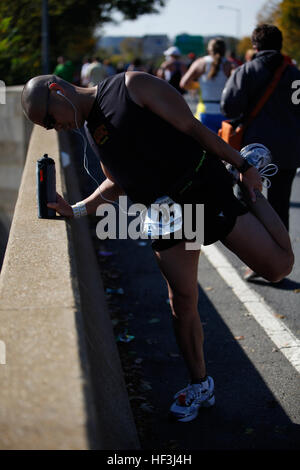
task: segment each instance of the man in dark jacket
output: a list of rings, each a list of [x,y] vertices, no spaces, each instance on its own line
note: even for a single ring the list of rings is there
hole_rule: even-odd
[[[295,176],[297,167],[300,167],[300,106],[293,97],[295,93],[295,82],[300,79],[300,71],[291,63],[285,70],[275,90],[260,112],[245,131],[243,146],[253,143],[261,143],[268,147],[272,153],[273,161],[279,168],[278,173],[272,177],[272,184],[268,192],[268,200],[280,216],[287,229],[289,229],[289,207],[292,183]],[[252,60],[237,68],[228,81],[223,91],[221,105],[223,113],[230,118],[235,118],[248,115],[270,84],[277,68],[282,64],[283,56],[280,52],[282,47],[282,35],[280,30],[272,25],[263,24],[255,28],[252,34],[253,47],[256,52]]]

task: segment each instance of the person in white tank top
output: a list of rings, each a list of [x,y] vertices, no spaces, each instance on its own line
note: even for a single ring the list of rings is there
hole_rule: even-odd
[[[213,79],[209,78],[208,77],[212,67],[214,60],[212,56],[209,55],[204,57],[205,63],[205,73],[200,76],[198,80],[201,89],[202,95],[202,101],[205,105],[205,112],[211,114],[221,114],[220,105],[221,96],[225,85],[228,78],[223,69],[227,61],[223,56],[221,59],[220,66],[219,70],[216,75]]]
[[[222,92],[229,77],[232,69],[232,65],[225,57],[226,48],[225,43],[221,38],[211,39],[208,45],[208,51],[209,55],[197,59],[191,66],[181,80],[180,87],[188,89],[194,81],[198,81],[201,91],[201,100],[197,108],[197,112],[196,116],[202,123],[215,132],[221,127],[221,123],[225,118],[220,109],[220,104]]]

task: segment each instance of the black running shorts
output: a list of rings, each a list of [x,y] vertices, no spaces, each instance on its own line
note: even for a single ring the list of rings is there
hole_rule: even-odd
[[[198,174],[197,173],[191,184],[183,193],[168,194],[174,201],[182,206],[185,204],[193,204],[193,216],[194,214],[195,204],[204,204],[204,245],[209,245],[219,240],[223,240],[232,230],[236,222],[237,217],[248,212],[250,210],[234,196],[232,185],[232,178],[225,166],[217,157],[211,155],[207,155]],[[180,239],[175,239],[172,233],[169,239],[163,238],[153,239],[152,244],[153,251],[161,251],[173,247],[184,240],[191,242],[194,240]],[[193,231],[196,226],[193,219]],[[181,212],[184,214],[183,207]]]

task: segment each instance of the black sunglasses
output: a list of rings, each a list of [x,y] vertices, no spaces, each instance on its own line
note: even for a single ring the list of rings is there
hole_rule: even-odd
[[[45,117],[43,121],[43,126],[48,130],[53,129],[56,123],[55,119],[50,115],[48,113],[49,104],[50,94],[50,90],[49,86],[51,83],[51,82],[47,84],[47,89],[48,91],[47,96],[46,109],[46,113]]]

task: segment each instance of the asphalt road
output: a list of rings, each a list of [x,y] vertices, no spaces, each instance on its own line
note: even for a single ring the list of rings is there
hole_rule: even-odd
[[[205,351],[208,373],[214,377],[216,389],[216,404],[213,408],[201,410],[197,419],[189,423],[175,423],[168,417],[168,410],[174,393],[188,382],[188,378],[173,335],[166,288],[149,246],[140,246],[139,241],[125,240],[112,240],[105,243],[106,250],[113,252],[110,262],[111,269],[119,269],[123,272],[116,286],[124,288],[124,295],[117,297],[116,304],[120,310],[117,320],[122,329],[134,337],[130,342],[120,345],[122,353],[126,352],[137,375],[128,373],[129,394],[131,398],[142,443],[144,449],[172,450],[239,450],[243,449],[270,450],[290,450],[300,448],[299,375],[254,319],[249,316],[244,306],[220,277],[203,254],[200,258],[199,269],[199,310],[205,333]],[[287,290],[286,294],[295,298],[294,313],[296,313],[296,293]],[[273,287],[262,286],[258,288],[270,289],[268,296],[272,297]],[[136,388],[130,385],[137,383]]]
[[[174,450],[298,450],[300,443],[300,387],[299,374],[253,317],[247,311],[244,305],[223,280],[204,254],[200,256],[198,275],[199,291],[199,311],[205,334],[205,353],[208,372],[215,379],[216,395],[215,407],[201,410],[197,419],[189,423],[178,423],[169,419],[168,411],[174,393],[187,384],[188,377],[173,335],[169,305],[167,301],[167,289],[156,264],[149,242],[145,244],[132,240],[108,240],[104,242],[95,239],[95,249],[110,252],[110,256],[100,257],[104,277],[117,272],[110,281],[105,281],[106,286],[123,289],[124,294],[109,294],[108,298],[117,337],[121,332],[131,336],[129,342],[118,341],[129,393],[143,449]],[[300,177],[296,177],[293,189],[291,208],[291,236],[296,258],[294,270],[281,286],[276,287],[261,280],[247,285],[263,297],[280,321],[287,325],[296,337],[300,336],[299,312],[300,262]],[[239,273],[243,274],[243,265],[238,259],[221,246],[222,251]],[[88,180],[82,172],[83,193],[89,193]],[[97,167],[93,156],[89,153],[92,169]],[[77,162],[80,170],[81,160],[79,151]]]

